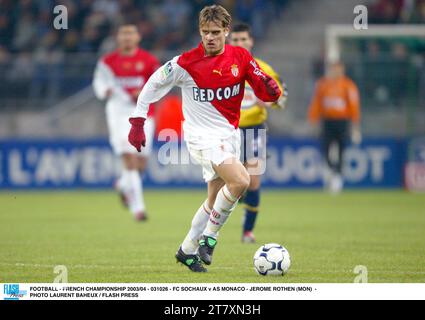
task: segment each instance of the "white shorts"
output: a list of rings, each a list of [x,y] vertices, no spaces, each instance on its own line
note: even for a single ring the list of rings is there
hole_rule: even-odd
[[[220,176],[214,171],[213,164],[218,166],[228,159],[235,158],[239,161],[240,155],[240,149],[241,139],[239,130],[235,130],[233,135],[225,139],[208,139],[204,147],[198,145],[200,144],[187,141],[187,147],[190,154],[193,159],[202,166],[204,181],[208,182],[216,179]]]
[[[151,154],[155,127],[155,123],[153,118],[148,117],[145,122],[144,127],[146,138],[146,146],[142,148],[140,154],[128,141],[128,136],[131,126],[129,122],[133,109],[127,108],[117,111],[116,108],[106,108],[107,123],[109,131],[109,140],[115,154],[120,155],[127,153],[136,154],[144,157],[148,157]]]

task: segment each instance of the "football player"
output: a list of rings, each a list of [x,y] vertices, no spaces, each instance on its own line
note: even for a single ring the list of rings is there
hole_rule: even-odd
[[[216,248],[219,232],[236,206],[240,197],[244,194],[250,183],[250,178],[246,169],[240,161],[240,137],[239,124],[241,103],[243,99],[246,80],[250,85],[255,93],[264,102],[275,102],[281,97],[281,91],[275,80],[264,72],[246,49],[225,44],[226,38],[229,34],[231,25],[231,16],[223,6],[213,5],[204,8],[199,14],[199,28],[201,43],[195,48],[169,61],[153,74],[139,95],[137,107],[129,121],[132,125],[129,134],[129,141],[139,152],[146,143],[144,129],[149,104],[159,100],[175,86],[179,86],[182,92],[184,121],[183,126],[185,140],[190,154],[202,167],[204,179],[208,186],[208,196],[193,218],[190,230],[180,247],[176,255],[177,260],[195,272],[205,272],[206,268],[202,265],[201,261],[207,265],[211,264],[214,250]]]
[[[118,27],[116,38],[117,44],[116,50],[100,58],[95,69],[93,85],[96,96],[102,100],[106,100],[106,116],[109,132],[109,140],[115,154],[121,157],[123,164],[123,169],[115,187],[118,191],[124,204],[128,207],[136,220],[141,221],[146,220],[147,216],[143,193],[142,181],[140,175],[145,170],[151,149],[154,132],[154,105],[150,108],[146,116],[145,129],[147,140],[146,145],[142,152],[138,154],[128,141],[128,133],[130,126],[128,119],[135,109],[138,95],[149,78],[159,66],[159,61],[151,54],[139,47],[141,36],[135,24],[129,23],[124,23]]]
[[[265,169],[266,153],[266,133],[267,107],[285,109],[288,95],[286,87],[280,80],[278,75],[269,64],[268,64],[256,57],[255,59],[259,66],[276,81],[283,93],[277,103],[270,103],[264,102],[256,96],[252,88],[247,83],[241,110],[241,116],[239,125],[242,135],[242,161],[250,174],[250,184],[243,198],[245,206],[245,211],[242,234],[242,242],[247,243],[255,243],[255,238],[253,231],[259,211],[260,201],[261,175]],[[243,47],[251,53],[254,45],[254,40],[249,25],[245,24],[239,24],[233,26],[230,38],[231,45]]]

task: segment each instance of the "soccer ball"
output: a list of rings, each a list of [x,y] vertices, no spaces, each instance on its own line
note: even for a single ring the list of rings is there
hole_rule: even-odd
[[[278,244],[273,243],[269,244],[266,244],[260,247],[256,252],[254,256],[254,267],[256,272],[260,275],[266,276],[267,275],[278,276],[282,276],[287,273],[291,263],[290,258],[289,252],[282,246]]]

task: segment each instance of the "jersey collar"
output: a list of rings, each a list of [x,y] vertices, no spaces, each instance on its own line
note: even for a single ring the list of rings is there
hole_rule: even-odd
[[[209,57],[217,57],[223,55],[226,51],[226,49],[227,45],[225,44],[223,52],[217,55],[213,56],[211,56],[207,55],[204,47],[202,41],[201,41],[198,46],[198,49],[201,50],[202,50],[203,56],[204,58]]]

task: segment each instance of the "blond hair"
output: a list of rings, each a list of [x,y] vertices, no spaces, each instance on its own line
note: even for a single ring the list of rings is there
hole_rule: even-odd
[[[210,22],[214,22],[215,23],[223,28],[230,28],[231,22],[232,22],[232,18],[228,11],[223,7],[219,5],[210,5],[212,6],[207,6],[203,8],[199,15],[199,25],[200,27]]]

